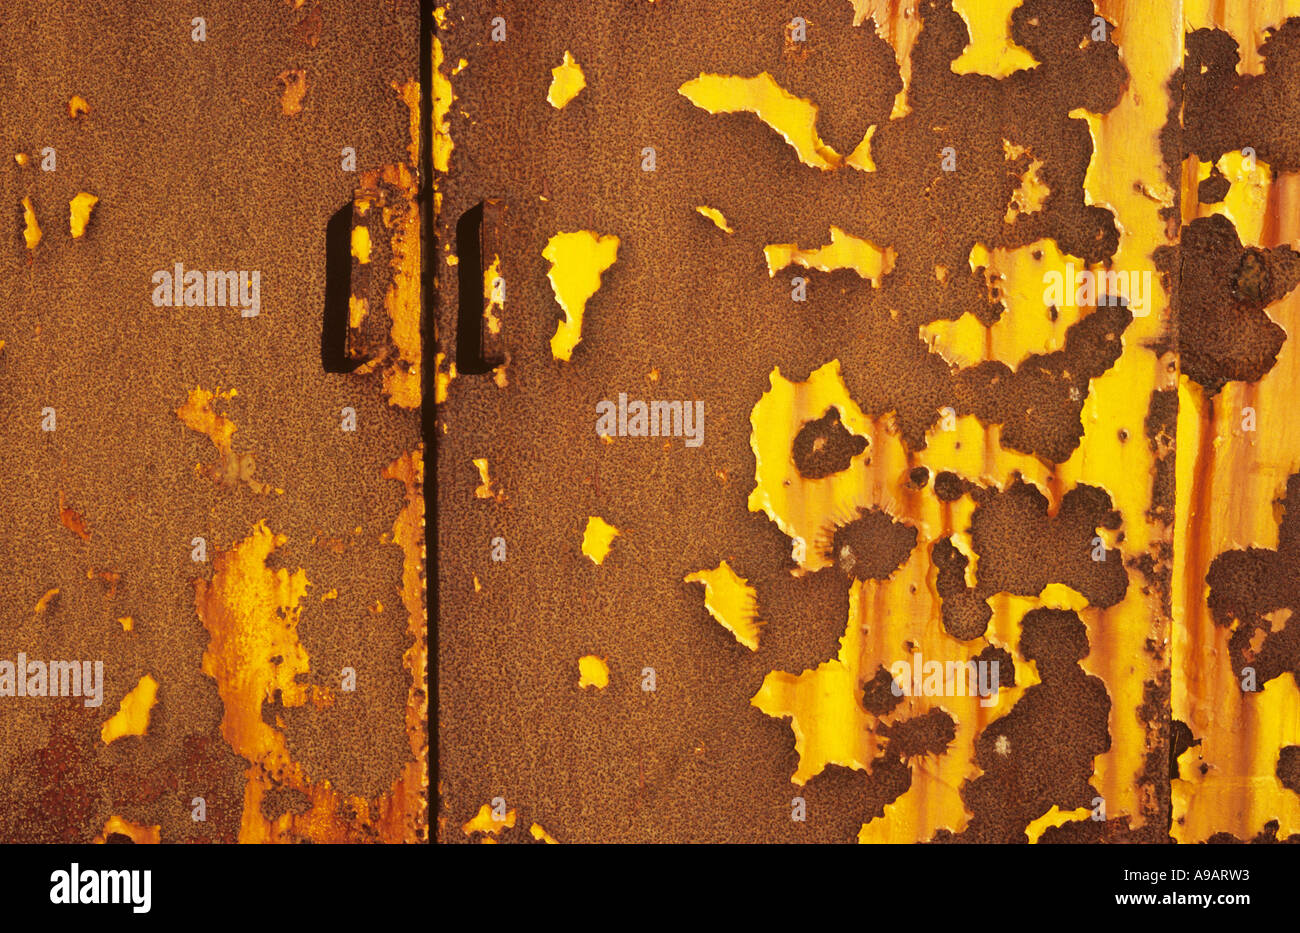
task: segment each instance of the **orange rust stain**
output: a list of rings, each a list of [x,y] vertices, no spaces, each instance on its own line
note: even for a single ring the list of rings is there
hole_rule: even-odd
[[[93,567],[87,570],[87,579],[93,579],[98,575],[104,588],[104,592],[107,598],[111,599],[115,598],[122,574],[118,572],[106,569],[96,571]]]
[[[257,463],[251,453],[238,454],[233,450],[232,437],[237,428],[234,422],[214,410],[213,403],[218,400],[227,400],[238,395],[235,389],[210,391],[197,387],[189,393],[186,403],[175,411],[178,418],[189,428],[208,437],[216,448],[220,458],[219,463],[207,470],[208,475],[221,485],[233,485],[242,481],[258,494],[268,492],[272,487],[252,478]]]
[[[412,683],[408,693],[406,727],[413,760],[404,767],[402,776],[391,791],[390,818],[397,825],[406,825],[410,831],[427,832],[428,750],[428,711],[427,676],[428,654],[426,597],[425,504],[422,492],[424,479],[423,445],[403,455],[385,469],[383,477],[403,483],[406,502],[394,522],[392,542],[403,551],[401,599],[407,614],[411,646],[403,653],[403,665],[411,675]]]
[[[406,720],[413,760],[405,764],[389,791],[372,801],[355,795],[345,798],[326,780],[313,780],[290,755],[278,716],[275,727],[263,720],[263,703],[278,693],[285,708],[309,703],[327,711],[333,700],[333,690],[299,682],[310,673],[310,660],[296,631],[308,582],[305,571],[266,567],[267,558],[288,540],[259,522],[250,535],[214,559],[212,580],[195,580],[195,608],[211,639],[203,657],[203,672],[214,679],[223,705],[222,736],[248,763],[239,842],[290,842],[305,838],[318,843],[368,841],[422,841],[427,835],[427,632],[424,607],[423,480],[422,449],[399,456],[382,474],[406,485],[406,503],[394,521],[393,540],[404,552],[402,599],[409,613],[413,642],[402,660],[412,676]],[[261,814],[261,801],[267,792],[277,786],[296,789],[308,798],[308,809],[268,820]]]
[[[302,112],[302,103],[307,91],[306,73],[305,69],[289,69],[282,72],[275,79],[281,90],[281,104],[282,114],[292,116]]]
[[[61,523],[84,541],[90,541],[90,535],[86,521],[81,514],[66,504],[65,495],[61,489],[59,493],[59,515]]]
[[[391,323],[390,336],[395,355],[383,371],[383,387],[391,405],[411,409],[418,408],[422,402],[421,282],[421,244],[416,171],[419,133],[419,84],[413,80],[392,86],[409,111],[410,140],[408,144],[409,162],[391,164],[362,173],[359,186],[361,191],[373,194],[376,201],[382,202],[381,221],[390,236],[390,268],[392,279],[385,296],[385,306]],[[391,191],[392,197],[380,197],[383,189]]]

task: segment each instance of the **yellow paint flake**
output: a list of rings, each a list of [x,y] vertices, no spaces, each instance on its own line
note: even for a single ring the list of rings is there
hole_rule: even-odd
[[[42,237],[42,232],[38,223],[30,197],[24,197],[22,201],[24,224],[23,236],[28,250],[34,250]]]
[[[543,258],[551,263],[548,275],[556,299],[565,315],[550,343],[553,358],[569,362],[574,349],[581,340],[582,326],[586,303],[600,287],[602,274],[615,263],[620,242],[618,236],[608,235],[603,236],[587,231],[559,233],[551,237],[543,251]]]
[[[454,361],[449,362],[447,369],[443,369],[443,363],[446,359],[446,354],[438,351],[435,355],[435,404],[442,404],[447,400],[450,384],[456,376],[456,367]]]
[[[495,312],[504,311],[505,295],[505,286],[500,267],[500,256],[494,254],[492,262],[484,273],[484,297],[487,302],[485,313],[485,319],[489,334],[496,335],[500,333],[501,327],[501,321]]]
[[[360,326],[368,312],[368,304],[367,299],[349,294],[349,328],[355,329]]]
[[[105,844],[111,835],[121,835],[130,838],[134,844],[160,844],[161,840],[160,824],[152,825],[134,823],[114,814],[106,823],[101,834],[95,838],[94,844]]]
[[[859,681],[850,667],[837,658],[796,676],[781,671],[769,673],[750,704],[773,718],[790,718],[799,762],[792,783],[802,786],[832,763],[865,772],[878,753],[879,743],[870,730],[871,718],[858,701]]]
[[[1034,67],[1040,64],[1028,50],[1014,43],[1010,36],[1010,23],[1012,12],[1021,5],[1022,0],[953,0],[953,8],[967,23],[971,39],[963,53],[951,63],[951,71],[956,74],[979,74],[999,78],[1007,77],[1017,71]]]
[[[494,819],[491,805],[485,803],[473,818],[461,826],[465,835],[470,836],[477,832],[498,835],[503,828],[513,828],[516,822],[516,813],[513,809],[507,811],[503,820]]]
[[[39,614],[44,613],[52,602],[60,593],[60,588],[55,587],[47,590],[38,601],[34,608],[34,613]]]
[[[129,616],[127,616],[116,619],[122,627],[123,631],[129,633],[134,631],[134,622],[133,618]]]
[[[80,238],[84,234],[92,211],[98,201],[98,197],[86,192],[80,192],[70,201],[70,229],[72,238]]]
[[[1221,214],[1231,220],[1243,245],[1261,247],[1275,245],[1264,243],[1264,230],[1268,212],[1267,196],[1272,186],[1272,167],[1267,163],[1256,158],[1253,169],[1239,151],[1234,150],[1223,155],[1214,165],[1229,182],[1229,190],[1220,204],[1200,204],[1198,195],[1199,183],[1209,177],[1212,166],[1207,162],[1198,162],[1195,156],[1189,156],[1183,165],[1182,219],[1185,224],[1195,218]]]
[[[918,9],[920,0],[851,0],[854,11],[853,23],[856,28],[869,20],[873,22],[876,34],[893,48],[902,83],[901,89],[897,92],[890,116],[892,121],[906,116],[912,111],[907,100],[912,70],[910,55],[915,42],[921,30],[922,18]]]
[[[24,167],[29,164],[30,158],[26,153],[17,153],[14,157],[15,161],[20,167]]]
[[[593,687],[597,689],[604,689],[609,683],[609,669],[605,659],[595,655],[585,655],[579,659],[579,688]]]
[[[1015,369],[1028,355],[1048,353],[1063,349],[1068,328],[1080,320],[1086,311],[1075,303],[1076,293],[1073,288],[1063,288],[1063,303],[1057,306],[1054,321],[1044,298],[1046,276],[1056,274],[1065,279],[1068,265],[1078,274],[1091,267],[1081,259],[1061,252],[1053,239],[1042,239],[1015,249],[990,249],[976,242],[969,255],[971,271],[982,272],[990,297],[1002,302],[1007,311],[989,328],[968,311],[955,320],[938,320],[921,326],[919,333],[931,350],[940,354],[952,365],[963,368],[974,366],[988,359],[998,359]]]
[[[689,574],[684,579],[686,583],[697,582],[705,585],[705,606],[710,615],[733,635],[739,643],[753,651],[758,651],[761,625],[757,618],[756,591],[723,560],[717,568]]]
[[[873,124],[867,130],[862,140],[844,162],[848,166],[864,172],[876,172],[876,167],[871,152],[871,141],[877,127]]]
[[[613,539],[620,534],[620,530],[597,516],[589,516],[584,532],[581,549],[583,554],[589,558],[596,565],[602,564],[610,550]]]
[[[90,107],[87,101],[79,95],[74,95],[70,100],[68,104],[68,113],[70,118],[75,119],[89,113]]]
[[[351,255],[361,264],[370,263],[371,243],[368,228],[364,226],[353,226],[351,233]]]
[[[454,98],[451,82],[442,72],[444,55],[440,40],[435,36],[432,40],[433,65],[432,70],[433,93],[432,98],[432,157],[434,169],[440,172],[448,172],[453,143],[450,133],[449,114]]]
[[[818,107],[811,102],[795,96],[781,87],[769,73],[763,72],[752,78],[714,74],[702,75],[683,84],[678,91],[696,106],[713,114],[750,112],[778,133],[794,148],[801,162],[809,166],[824,170],[836,169],[842,161],[841,156],[821,140],[816,130]]]
[[[696,209],[698,213],[710,220],[716,227],[726,233],[730,234],[734,233],[733,229],[729,226],[722,212],[714,208],[707,206],[698,206]]]
[[[770,277],[793,263],[807,268],[828,271],[839,269],[851,269],[878,288],[882,277],[893,270],[897,252],[891,247],[881,249],[871,242],[849,234],[837,227],[830,226],[831,244],[819,248],[801,249],[795,244],[777,244],[765,246],[764,251]]]
[[[530,827],[530,833],[533,838],[538,841],[543,841],[548,844],[558,844],[558,841],[552,836],[539,824],[534,822]]]
[[[157,702],[158,683],[150,674],[144,674],[136,686],[122,699],[118,712],[102,725],[101,736],[104,743],[108,744],[124,736],[144,736],[149,724],[151,710]]]
[[[813,571],[832,564],[823,552],[828,538],[829,516],[852,514],[854,509],[876,504],[868,472],[862,468],[867,460],[897,466],[899,476],[906,472],[906,455],[897,437],[887,447],[882,443],[884,432],[854,403],[841,379],[839,360],[833,360],[811,373],[807,382],[797,383],[783,378],[778,367],[769,375],[770,386],[751,411],[751,446],[756,458],[755,485],[748,499],[748,510],[765,512],[796,544],[802,541],[800,568]],[[817,480],[803,478],[790,455],[794,439],[803,423],[820,417],[832,406],[838,409],[842,425],[851,433],[869,439],[865,450],[854,458],[850,468]]]
[[[1059,827],[1068,823],[1082,821],[1091,817],[1092,811],[1085,807],[1070,811],[1062,811],[1057,805],[1053,805],[1045,814],[1029,823],[1025,831],[1030,844],[1037,844],[1047,829]],[[999,739],[1006,739],[1004,735]]]
[[[475,491],[476,498],[494,500],[499,502],[504,500],[505,495],[498,485],[491,480],[489,473],[489,464],[487,458],[474,458],[473,462],[478,471],[480,479],[480,484]]]
[[[562,109],[578,95],[586,86],[585,77],[581,68],[574,59],[570,52],[566,49],[561,64],[552,69],[552,81],[548,92],[547,101],[557,109]]]

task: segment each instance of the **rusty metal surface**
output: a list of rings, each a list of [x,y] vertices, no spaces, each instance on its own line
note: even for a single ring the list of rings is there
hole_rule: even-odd
[[[1297,7],[1284,1],[1230,11],[1206,3],[816,1],[755,4],[655,2],[444,4],[438,8],[437,219],[438,713],[439,841],[743,841],[1182,842],[1284,839],[1300,832],[1296,665],[1286,621],[1296,604],[1292,524],[1300,446],[1286,400],[1295,388],[1295,131]],[[897,665],[925,659],[1000,667],[996,699],[897,689]],[[702,444],[628,431],[627,399],[702,402]],[[486,200],[473,270],[459,269],[458,220]],[[1050,276],[1081,272],[1111,284],[1052,298]],[[600,437],[601,406],[621,398],[617,436]]]
[[[103,661],[103,702],[89,707],[79,697],[6,696],[0,668],[0,840],[33,842],[419,841],[428,838],[418,227],[414,227],[418,97],[418,12],[415,3],[215,2],[198,11],[172,3],[99,4],[15,2],[0,9],[0,83],[5,97],[0,198],[10,205],[10,235],[1,254],[0,591],[5,597],[0,658]],[[371,320],[385,325],[352,342],[369,362],[351,375],[323,371],[322,348],[326,221],[356,193],[389,178],[392,213],[376,223]],[[260,275],[260,312],[154,300],[158,270],[256,270]],[[70,204],[81,191],[97,197],[81,236],[70,225]],[[28,246],[23,204],[43,233]],[[356,150],[355,170],[343,166],[345,146]],[[47,146],[56,152],[54,171],[43,170]]]

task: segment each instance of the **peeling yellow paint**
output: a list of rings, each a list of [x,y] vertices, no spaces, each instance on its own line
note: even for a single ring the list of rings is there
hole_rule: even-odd
[[[601,565],[609,552],[614,538],[620,534],[620,530],[597,516],[589,516],[584,532],[581,549],[583,554],[589,558],[596,565]]]
[[[1022,0],[953,0],[953,8],[966,22],[972,39],[965,50],[951,65],[951,71],[956,74],[980,74],[998,78],[1006,77],[1017,71],[1034,67],[1040,64],[1029,51],[1018,45],[1010,38],[1010,20],[1012,12],[1021,5]]]
[[[1025,831],[1030,844],[1037,844],[1046,830],[1050,828],[1056,828],[1071,822],[1077,822],[1090,818],[1092,811],[1085,807],[1070,811],[1063,811],[1055,804],[1047,813],[1029,823]]]
[[[566,49],[561,64],[552,69],[552,80],[547,97],[547,102],[557,109],[562,109],[577,96],[586,86],[586,81],[582,70],[570,52]]]
[[[101,834],[95,838],[94,844],[105,844],[111,835],[122,835],[131,839],[134,844],[161,844],[161,828],[160,824],[151,825],[134,823],[114,814],[107,821]]]
[[[34,250],[41,239],[42,232],[36,218],[35,212],[30,197],[24,197],[22,201],[24,224],[23,236],[28,250]]]
[[[444,55],[440,40],[436,36],[432,40],[433,65],[432,70],[433,93],[432,98],[432,158],[434,170],[445,173],[449,171],[451,153],[454,147],[450,132],[449,113],[454,97],[451,81],[442,74]],[[413,119],[418,119],[418,107],[415,111],[416,115]],[[416,84],[417,92],[416,96],[418,102],[418,84]]]
[[[911,111],[908,99],[912,70],[910,55],[920,33],[922,23],[918,7],[921,0],[851,0],[854,12],[853,26],[858,27],[870,19],[874,22],[876,34],[893,48],[903,87],[896,94],[890,116],[890,120],[897,120],[908,115]]]
[[[60,588],[55,587],[47,590],[39,599],[34,608],[34,613],[39,614],[44,613],[52,602],[60,594]]]
[[[473,462],[479,474],[480,484],[475,491],[476,498],[493,500],[499,502],[504,500],[505,495],[498,484],[494,483],[489,474],[489,464],[487,458],[474,458]]]
[[[786,534],[804,546],[794,550],[804,552],[798,561],[802,569],[813,571],[832,564],[823,552],[829,538],[830,516],[850,514],[855,507],[872,503],[872,489],[866,485],[867,472],[860,467],[873,456],[874,436],[878,429],[851,398],[841,379],[839,361],[833,361],[812,372],[806,382],[796,383],[785,379],[776,367],[770,375],[770,389],[758,400],[751,412],[751,445],[756,461],[755,486],[748,499],[749,511],[763,511]],[[818,480],[803,478],[790,455],[794,438],[803,422],[821,417],[831,405],[839,410],[841,422],[850,433],[869,438],[868,447],[852,460],[850,468]],[[898,460],[900,467],[905,457],[899,443]]]
[[[445,352],[436,352],[435,357],[435,404],[442,404],[447,400],[450,384],[456,376],[456,368],[453,360],[444,371],[442,363],[447,359]]]
[[[260,494],[268,492],[271,486],[253,479],[256,463],[252,453],[237,454],[233,449],[232,437],[236,429],[235,423],[214,410],[213,403],[218,400],[227,400],[238,395],[235,389],[210,391],[197,386],[189,394],[186,403],[175,411],[178,418],[190,429],[205,435],[211,440],[219,455],[219,463],[206,472],[217,482],[226,485],[233,485],[241,481],[247,483],[250,489]]]
[[[595,655],[585,655],[579,659],[579,677],[578,684],[579,688],[593,687],[597,689],[604,689],[609,684],[609,668],[605,659]]]
[[[92,211],[99,199],[94,195],[83,191],[74,196],[70,203],[70,230],[72,238],[80,238],[85,232]]]
[[[491,804],[484,804],[473,818],[461,826],[465,835],[469,836],[476,832],[497,835],[504,828],[513,828],[516,821],[516,812],[512,809],[507,811],[503,820],[494,820]]]
[[[696,209],[698,213],[710,220],[716,227],[726,233],[731,234],[735,232],[728,224],[722,212],[714,208],[707,206],[698,206]]]
[[[765,71],[752,78],[714,74],[701,75],[681,85],[678,91],[696,106],[713,114],[750,112],[778,133],[793,147],[804,164],[823,170],[835,169],[842,162],[841,156],[821,140],[816,130],[818,107],[809,101],[795,96],[784,89]]]
[[[869,172],[875,172],[876,168],[871,149],[871,142],[877,127],[873,124],[867,130],[862,140],[845,161],[845,164],[860,171]]]
[[[493,260],[484,273],[484,297],[487,302],[485,313],[485,321],[490,335],[498,335],[501,330],[501,320],[495,312],[504,312],[505,296],[505,287],[504,278],[501,273],[501,263],[500,256],[494,254]]]
[[[543,841],[548,844],[558,844],[557,840],[551,835],[539,824],[534,822],[530,827],[530,833],[535,840],[539,841]]]
[[[1003,220],[1009,224],[1014,222],[1018,216],[1039,212],[1043,207],[1051,191],[1042,179],[1040,172],[1044,164],[1041,159],[1033,158],[1021,177],[1021,183],[1013,193]],[[1008,145],[1004,139],[1004,146]]]
[[[802,250],[795,244],[776,244],[765,246],[764,251],[770,277],[793,263],[812,269],[827,271],[838,269],[850,269],[878,288],[882,277],[893,270],[897,252],[891,247],[880,248],[869,241],[849,234],[837,227],[830,226],[831,243],[826,246]]]
[[[108,744],[123,736],[144,736],[149,724],[151,711],[157,701],[158,683],[150,674],[144,674],[137,684],[122,700],[117,713],[104,723],[101,729],[101,737],[104,743]]]
[[[371,245],[369,231],[366,226],[353,226],[351,234],[351,255],[362,265],[370,262]]]
[[[581,340],[583,319],[587,302],[600,287],[602,274],[616,261],[620,241],[617,236],[596,234],[588,231],[557,233],[551,237],[543,251],[543,257],[551,264],[548,274],[556,299],[565,315],[550,343],[554,359],[569,361],[574,349]]]
[[[757,618],[756,591],[723,560],[717,568],[689,574],[684,579],[687,583],[695,582],[702,583],[705,588],[705,606],[710,615],[736,638],[737,642],[753,651],[758,651],[761,625]]]
[[[1045,282],[1051,273],[1065,277],[1067,265],[1079,273],[1090,268],[1083,260],[1060,251],[1054,240],[1043,239],[1015,249],[998,248],[991,250],[977,242],[968,259],[973,272],[982,270],[990,296],[1003,303],[1007,310],[991,327],[984,325],[969,311],[956,320],[938,320],[922,326],[919,333],[929,347],[956,367],[970,367],[989,359],[997,359],[1015,368],[1029,355],[1054,352],[1063,348],[1068,329],[1082,318],[1085,310],[1077,305],[1075,289],[1063,288],[1064,303],[1056,306],[1056,320],[1044,300]]]

